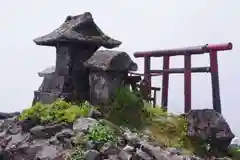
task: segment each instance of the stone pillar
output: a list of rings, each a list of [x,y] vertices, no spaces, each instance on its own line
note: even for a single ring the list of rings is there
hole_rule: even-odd
[[[84,66],[84,62],[90,58],[99,47],[89,44],[78,44],[70,45],[72,44],[65,46],[61,46],[57,48],[57,54],[59,55],[56,64],[56,71],[58,70],[60,75],[61,72],[61,76],[63,74],[66,80],[64,86],[63,91],[67,92],[71,92],[73,96],[73,100],[77,101],[82,100],[89,100],[89,75],[88,71]],[[57,65],[58,65],[59,69],[57,69]],[[69,56],[64,56],[64,55],[68,55]]]
[[[42,84],[38,91],[35,91],[35,95],[34,97],[33,104],[38,101],[42,103],[50,103],[54,102],[58,98],[63,98],[67,100],[74,101],[89,100],[90,95],[89,90],[89,74],[88,69],[85,68],[83,63],[90,58],[99,47],[95,45],[87,44],[75,44],[67,43],[65,44],[60,44],[56,46],[56,58],[55,71],[51,72],[50,74],[44,75],[44,79]]]

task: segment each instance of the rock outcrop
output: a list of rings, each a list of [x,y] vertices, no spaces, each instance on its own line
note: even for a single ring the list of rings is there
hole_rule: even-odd
[[[83,154],[86,160],[136,160],[198,160],[202,159],[195,156],[190,156],[184,155],[182,148],[163,148],[150,137],[146,134],[135,133],[126,128],[119,128],[119,134],[116,143],[110,142],[105,142],[103,143],[89,140],[85,141],[83,137],[89,133],[91,128],[97,124],[107,120],[102,120],[103,116],[98,110],[91,109],[89,113],[89,117],[81,118],[74,121],[74,123],[68,124],[65,123],[40,125],[40,124],[31,120],[18,121],[18,113],[9,113],[11,114],[4,113],[0,114],[1,119],[0,128],[1,129],[0,136],[0,160],[66,160],[72,149],[76,147],[76,144],[80,142],[86,148],[82,154]],[[230,140],[233,136],[228,125],[220,115],[211,110],[192,110],[187,116],[189,124],[188,135],[197,137],[203,140],[208,140],[209,135],[214,136],[210,138],[215,140],[213,144],[218,143],[219,146],[227,145],[226,140]],[[226,132],[217,132],[221,129]]]
[[[64,160],[70,150],[70,149],[74,147],[74,141],[78,136],[82,136],[88,132],[90,127],[98,123],[97,120],[89,117],[87,118],[80,118],[75,121],[73,125],[59,124],[45,125],[47,126],[37,125],[33,126],[26,132],[22,131],[23,123],[18,123],[15,115],[14,117],[3,120],[2,119],[1,130],[2,128],[0,146],[1,146],[0,159],[7,160],[36,160],[34,159],[43,160]],[[146,136],[144,140],[144,138],[137,137],[137,134],[133,134],[127,129],[122,135],[118,145],[114,145],[110,143],[101,144],[101,148],[97,148],[95,143],[91,142],[86,142],[87,149],[85,155],[87,160],[110,159],[114,160],[118,159],[123,160],[134,159],[138,160],[144,159],[149,160],[153,159],[160,160],[164,159],[169,160],[179,160],[187,157],[180,154],[182,153],[176,149],[170,148],[168,150],[164,150],[157,146],[152,145],[147,141]]]
[[[202,109],[204,110],[197,109],[199,110],[191,110],[186,116],[188,120],[189,123],[188,128],[188,133],[187,131],[188,136],[194,139],[200,141],[198,140],[203,141],[211,146],[212,151],[210,152],[223,151],[227,151],[230,144],[232,140],[235,136],[232,132],[228,124],[224,118],[221,114],[212,109]]]

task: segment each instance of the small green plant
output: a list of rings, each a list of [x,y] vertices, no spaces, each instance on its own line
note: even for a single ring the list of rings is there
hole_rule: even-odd
[[[21,114],[19,118],[19,120],[27,120],[25,119],[33,120],[37,121],[42,124],[51,123],[57,122],[55,123],[64,122],[69,123],[82,116],[87,116],[89,111],[90,108],[91,110],[91,106],[87,103],[86,102],[79,105],[73,105],[70,103],[66,102],[62,100],[58,100],[53,103],[54,104],[48,105],[44,105],[40,103],[37,103],[33,106],[29,108],[24,110]]]
[[[117,141],[117,137],[113,130],[111,129],[107,126],[100,123],[97,123],[95,126],[91,127],[89,133],[87,135],[87,140],[90,141],[103,143],[110,142],[115,142]]]
[[[237,148],[229,148],[228,152],[232,159],[235,160],[239,160],[240,158],[240,147],[235,147]]]
[[[76,147],[68,154],[66,159],[69,160],[85,160],[85,156],[84,152],[85,144],[87,141],[91,141],[94,143],[98,143],[101,145],[97,147],[99,147],[105,143],[108,142],[114,143],[117,142],[117,136],[112,129],[111,129],[107,126],[101,123],[97,123],[97,124],[91,127],[88,134],[87,135],[83,137],[78,137],[80,138],[75,141]]]
[[[78,147],[75,148],[71,151],[69,155],[67,155],[66,160],[85,160],[85,156],[84,151],[82,148]]]
[[[106,115],[107,119],[115,124],[120,126],[124,126],[132,128],[138,128],[142,126],[142,113],[144,105],[143,104],[143,100],[137,94],[126,87],[119,87],[114,93],[110,102],[110,107],[107,112]]]

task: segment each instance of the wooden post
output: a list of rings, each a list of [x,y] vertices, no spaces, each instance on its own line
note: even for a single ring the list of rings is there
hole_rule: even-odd
[[[167,108],[168,102],[168,95],[169,79],[169,73],[167,72],[163,72],[162,81],[162,98],[161,103],[164,110],[166,111],[169,109]],[[163,71],[166,70],[170,69],[169,68],[170,62],[170,57],[168,56],[164,56],[163,59]]]
[[[156,106],[156,94],[157,90],[154,90],[154,95],[153,104],[153,108],[157,107]]]
[[[184,69],[185,67],[184,74],[184,106],[185,104],[184,112],[186,113],[190,111],[191,109],[191,55],[189,54],[190,55],[185,55],[184,58]]]
[[[212,91],[212,95],[213,109],[220,113],[221,113],[221,105],[220,94],[219,81],[218,68],[217,51],[212,51],[208,54],[210,55],[210,59],[211,75]]]
[[[145,93],[144,93],[146,100],[149,100],[151,96],[151,81],[150,68],[151,64],[150,57],[148,56],[144,56],[144,75],[145,85],[146,89],[145,87],[144,92],[147,92]]]

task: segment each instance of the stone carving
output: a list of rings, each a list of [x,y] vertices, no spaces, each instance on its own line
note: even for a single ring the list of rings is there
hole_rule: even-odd
[[[38,45],[51,46],[56,48],[56,62],[55,66],[48,68],[38,74],[45,79],[43,81],[37,92],[35,90],[33,104],[37,101],[39,101],[42,103],[51,103],[60,97],[69,100],[77,101],[80,100],[89,100],[89,79],[88,70],[84,66],[84,62],[88,60],[94,53],[96,51],[102,46],[109,49],[117,47],[121,44],[121,42],[113,39],[104,34],[100,29],[95,23],[92,16],[90,12],[86,12],[82,14],[75,16],[68,16],[63,24],[58,28],[52,32],[48,34],[35,39],[34,38],[34,42]]]

